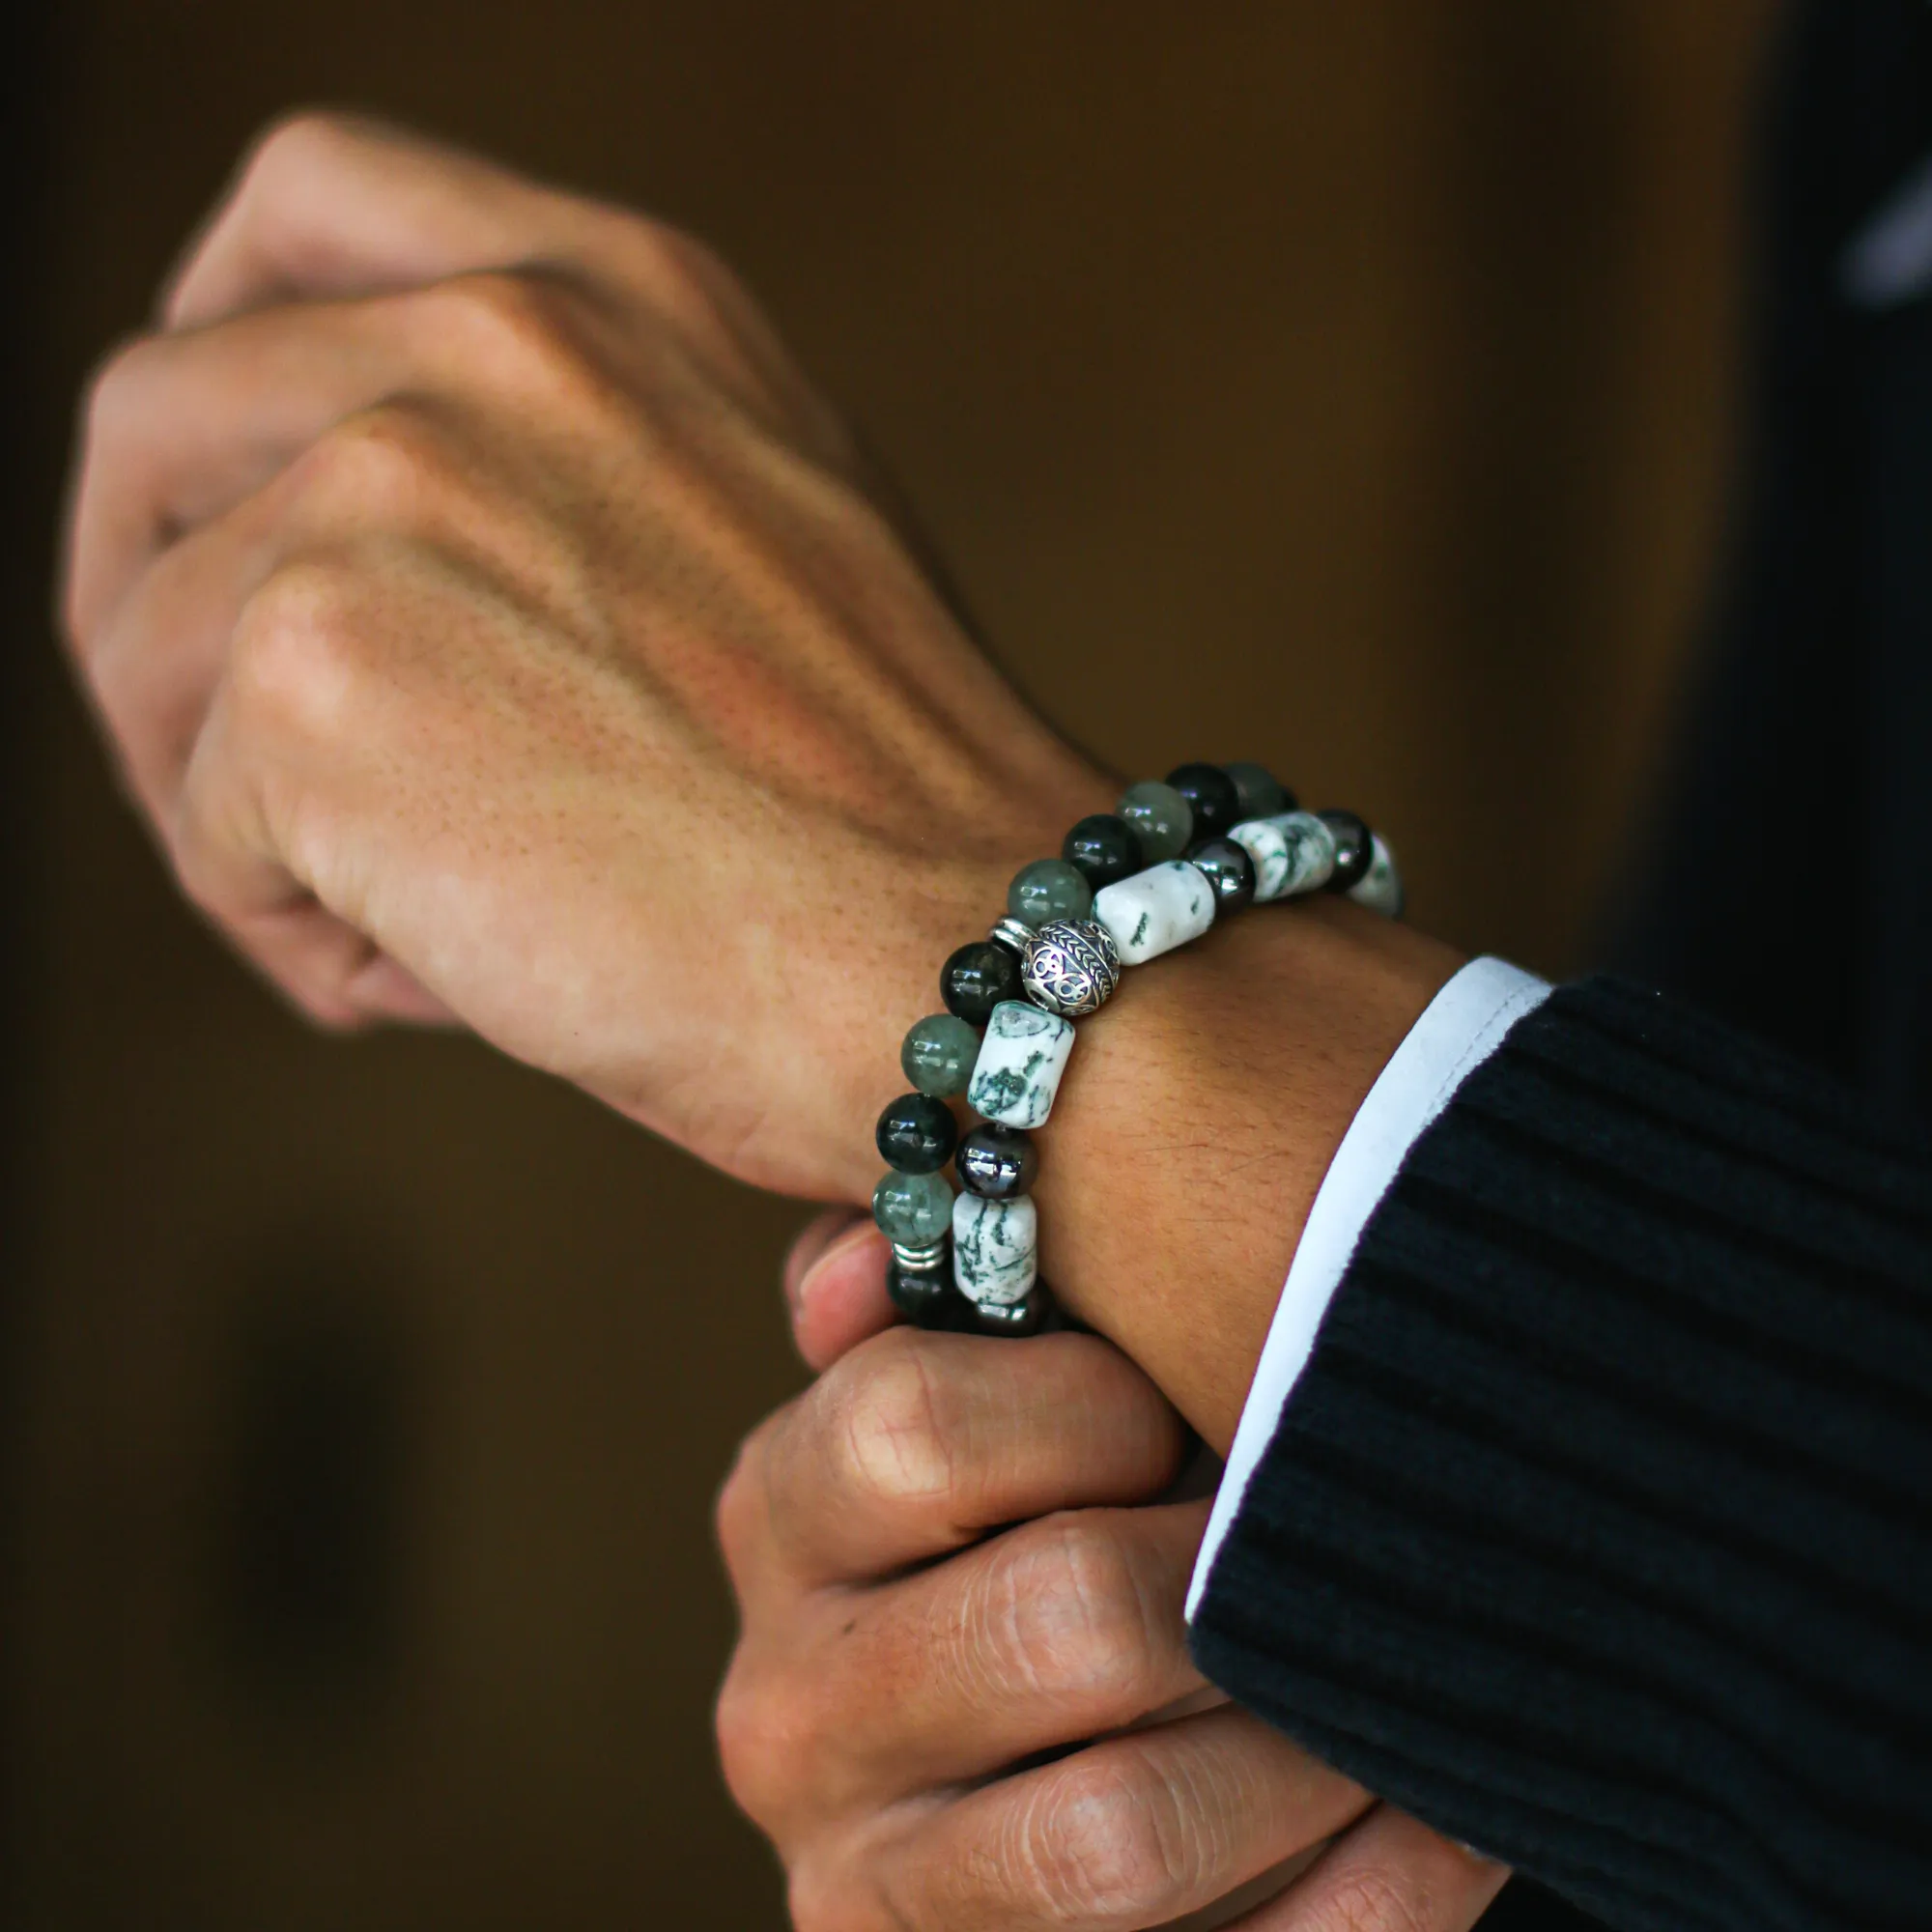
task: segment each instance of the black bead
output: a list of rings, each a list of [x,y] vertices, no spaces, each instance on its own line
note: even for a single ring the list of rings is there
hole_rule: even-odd
[[[1021,998],[1020,965],[1012,953],[989,941],[975,941],[961,947],[951,955],[942,970],[940,986],[943,1002],[951,1012],[973,1025],[985,1026],[997,1003]]]
[[[934,1174],[952,1157],[957,1137],[957,1124],[948,1105],[939,1097],[910,1092],[889,1104],[878,1119],[875,1135],[879,1154],[897,1172],[915,1175]]]
[[[1325,890],[1342,894],[1354,886],[1367,874],[1373,860],[1372,835],[1368,824],[1356,813],[1341,810],[1321,811],[1318,815],[1333,835],[1336,848],[1335,867]]]
[[[1030,1192],[1037,1173],[1038,1155],[1028,1133],[995,1122],[983,1122],[965,1135],[958,1145],[955,1156],[956,1174],[965,1191],[988,1200],[1008,1200]]]
[[[895,1261],[889,1264],[887,1281],[889,1297],[901,1314],[916,1324],[926,1325],[950,1290],[956,1293],[949,1266],[943,1266],[932,1270],[911,1270]]]
[[[1065,835],[1061,857],[1077,867],[1095,893],[1145,868],[1145,862],[1137,833],[1122,819],[1112,813],[1095,813],[1082,819]]]
[[[1252,860],[1244,848],[1231,838],[1219,838],[1196,843],[1184,855],[1208,880],[1214,891],[1217,916],[1236,912],[1248,906],[1253,900],[1256,883]]]
[[[1208,839],[1224,834],[1240,819],[1239,798],[1234,782],[1220,767],[1198,762],[1181,765],[1169,773],[1165,781],[1189,802],[1193,817],[1193,830],[1198,838]]]

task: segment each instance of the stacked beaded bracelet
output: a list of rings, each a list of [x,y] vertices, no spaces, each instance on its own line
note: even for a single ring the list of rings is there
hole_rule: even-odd
[[[1024,1336],[1039,1328],[1051,1297],[1037,1277],[1037,1213],[1031,1193],[1039,1161],[1030,1134],[1047,1121],[1074,1041],[1073,1021],[1095,1012],[1118,987],[1122,967],[1139,965],[1204,934],[1220,915],[1326,889],[1392,917],[1400,915],[1403,890],[1388,847],[1351,811],[1308,812],[1260,765],[1192,763],[1124,792],[1115,813],[1087,816],[1069,831],[1059,857],[1028,864],[1010,883],[1007,912],[984,940],[960,947],[946,962],[939,983],[947,1011],[921,1018],[904,1037],[900,1063],[912,1088],[879,1116],[876,1145],[891,1168],[873,1192],[873,1216],[894,1244],[888,1288],[897,1308],[922,1325]],[[981,1122],[961,1136],[948,1099],[962,1094]],[[952,1161],[962,1191],[956,1196],[941,1171]]]

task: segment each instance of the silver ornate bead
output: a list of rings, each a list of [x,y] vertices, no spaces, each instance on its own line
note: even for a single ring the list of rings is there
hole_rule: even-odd
[[[1119,983],[1121,969],[1119,951],[1112,935],[1097,921],[1053,921],[1041,925],[1022,955],[1021,980],[1029,1000],[1045,1010],[1071,1019],[1094,1012],[1112,995]]]
[[[1035,929],[1016,918],[1003,916],[991,928],[988,936],[990,940],[1022,958],[1035,936]]]

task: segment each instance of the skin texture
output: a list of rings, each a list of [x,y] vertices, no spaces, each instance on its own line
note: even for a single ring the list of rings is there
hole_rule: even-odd
[[[998,912],[1010,875],[1122,788],[1027,711],[954,620],[896,504],[727,270],[689,237],[378,127],[310,114],[266,134],[168,286],[156,328],[109,360],[88,393],[62,582],[65,631],[123,779],[187,895],[298,1009],[323,1024],[459,1023],[749,1181],[824,1202],[864,1203],[878,1173],[870,1123],[897,1090],[901,1031],[933,1005],[938,963]],[[1008,1390],[1004,1425],[1044,1470],[1055,1406],[1094,1424],[1052,1482],[1014,1468],[965,1508],[920,1471],[917,1416],[868,1442],[842,1548],[750,1504],[776,1441],[815,1442],[808,1423],[777,1423],[727,1491],[725,1533],[770,1696],[727,1697],[726,1754],[747,1803],[787,1845],[873,1819],[877,1900],[906,1899],[911,1923],[972,1924],[1026,1902],[1028,1846],[1085,1832],[1091,1923],[1182,1907],[1335,1829],[1367,1801],[1237,1712],[1223,1709],[962,1795],[956,1781],[1152,1710],[1191,1678],[1179,1646],[1179,1595],[1201,1511],[1150,1509],[1179,1427],[1151,1385],[1100,1341],[954,1346],[1065,1383],[1053,1402]],[[1330,899],[1236,920],[1131,981],[1088,1027],[1041,1146],[1042,1265],[1064,1301],[1122,1346],[1211,1444],[1226,1447],[1301,1221],[1358,1100],[1457,959],[1426,939]],[[1098,1514],[1069,1543],[1060,1516],[1006,1532],[1071,1591],[1075,1615],[1045,1657],[1009,1657],[969,1684],[999,1721],[971,1766],[945,1756],[962,1714],[933,1705],[918,1737],[877,1730],[876,1764],[840,1758],[865,1727],[798,1697],[845,1633],[827,1591],[868,1604],[845,1649],[877,1668],[838,1679],[855,1709],[873,1684],[923,1685],[963,1627],[930,1581],[877,1579],[1011,1520],[1070,1509]],[[861,1234],[796,1274],[807,1350],[825,1361],[884,1323],[881,1243]],[[1085,1652],[1081,1602],[1120,1622],[1126,1576],[1144,1610],[1145,1656]],[[796,1864],[801,1922],[838,1925],[832,1864]],[[923,1342],[883,1335],[851,1359],[895,1363],[901,1407]],[[806,1411],[835,1418],[852,1369]]]
[[[1188,1660],[1180,1609],[1208,1505],[1159,1502],[1188,1451],[1185,1431],[1159,1392],[1106,1342],[1069,1333],[1018,1344],[894,1328],[863,1238],[831,1219],[803,1236],[786,1271],[793,1328],[821,1380],[750,1437],[721,1496],[717,1521],[743,1616],[743,1634],[719,1702],[719,1741],[733,1794],[781,1850],[801,1931],[1160,1925],[1199,1912],[1201,1924],[1230,1922],[1211,1908],[1291,1859],[1306,1861],[1289,1885],[1236,1921],[1251,1932],[1461,1932],[1482,1915],[1507,1875],[1367,1795],[1207,1687]]]

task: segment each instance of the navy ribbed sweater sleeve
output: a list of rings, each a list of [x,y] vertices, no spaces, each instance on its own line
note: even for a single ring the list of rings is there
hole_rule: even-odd
[[[1841,1090],[1739,1035],[1614,980],[1561,988],[1473,1074],[1417,1146],[1370,1223],[1208,1581],[1192,1633],[1207,1674],[1370,1788],[1632,1932],[1932,1925],[1932,1160],[1924,1145],[1875,1126]]]

